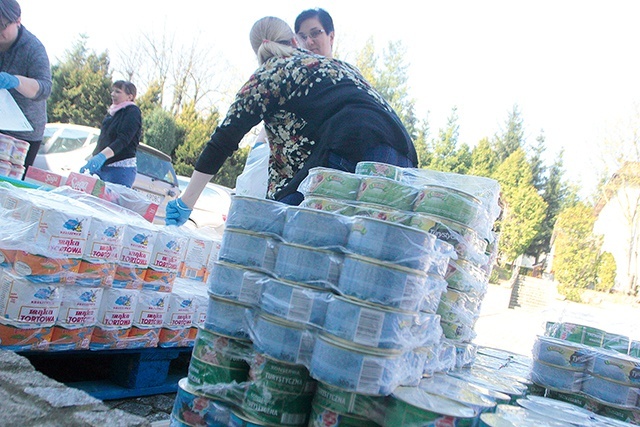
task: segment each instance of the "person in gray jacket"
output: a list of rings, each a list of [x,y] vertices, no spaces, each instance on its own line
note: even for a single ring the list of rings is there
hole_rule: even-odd
[[[42,141],[47,118],[46,109],[46,101],[50,95],[52,86],[51,70],[48,56],[44,46],[39,39],[26,29],[21,23],[21,9],[16,0],[0,0],[0,89],[7,89],[13,97],[32,127],[33,131],[5,131],[0,129],[0,132],[28,142],[30,146],[25,162],[25,170],[32,165]]]

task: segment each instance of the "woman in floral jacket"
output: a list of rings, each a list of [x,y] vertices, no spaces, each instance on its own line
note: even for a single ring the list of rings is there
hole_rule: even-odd
[[[287,23],[276,17],[265,17],[255,23],[249,35],[260,66],[239,91],[225,118],[206,145],[197,162],[189,185],[181,197],[167,206],[167,224],[183,225],[205,185],[234,151],[245,134],[263,120],[270,144],[269,179],[267,197],[290,204],[299,204],[304,197],[296,190],[311,168],[321,166],[354,172],[356,163],[363,160],[376,161],[404,167],[417,167],[417,157],[411,138],[393,109],[370,85],[355,68],[342,61],[313,54],[297,47],[295,35]]]

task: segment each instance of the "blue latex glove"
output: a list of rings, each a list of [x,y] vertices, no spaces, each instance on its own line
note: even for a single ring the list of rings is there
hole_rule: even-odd
[[[18,78],[11,74],[4,72],[0,72],[0,89],[12,89],[17,87],[20,83],[18,79]]]
[[[166,225],[173,225],[180,226],[187,222],[192,211],[180,198],[169,201],[166,207],[165,216],[165,221]]]
[[[103,153],[99,153],[91,158],[87,163],[87,164],[80,169],[80,174],[87,170],[92,174],[96,173],[103,166],[106,161],[106,157]]]

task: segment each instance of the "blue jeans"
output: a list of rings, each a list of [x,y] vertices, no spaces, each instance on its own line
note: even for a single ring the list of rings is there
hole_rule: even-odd
[[[137,172],[137,167],[119,167],[103,166],[96,174],[104,181],[123,185],[127,187],[131,188],[135,180]]]

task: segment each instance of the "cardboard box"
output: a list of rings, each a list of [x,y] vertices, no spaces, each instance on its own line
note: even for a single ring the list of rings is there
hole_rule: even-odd
[[[29,166],[27,170],[24,180],[26,182],[42,186],[42,187],[53,188],[63,185],[64,181],[64,176],[32,166]]]
[[[106,192],[105,189],[106,187],[105,182],[96,177],[90,175],[82,174],[75,172],[71,172],[66,180],[66,185],[76,190],[84,192],[95,196],[104,199],[112,201],[105,197]]]

